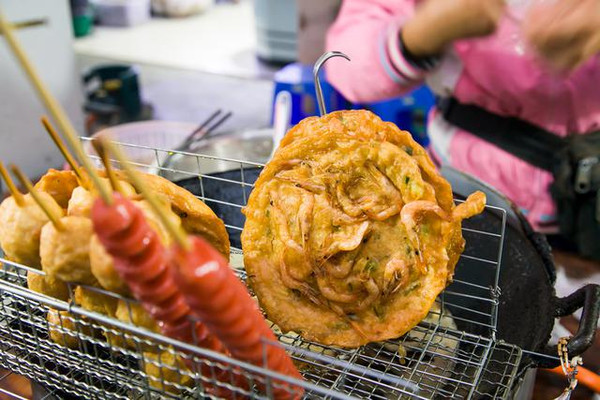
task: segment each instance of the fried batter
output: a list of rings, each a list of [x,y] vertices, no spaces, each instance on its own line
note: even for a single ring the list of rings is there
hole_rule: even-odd
[[[91,271],[89,249],[90,240],[93,233],[92,221],[87,218],[74,216],[61,217],[61,221],[64,226],[64,230],[60,230],[51,223],[47,223],[42,229],[40,240],[40,252],[42,269],[48,274],[55,276],[64,281],[92,285],[98,283]]]
[[[87,310],[112,317],[115,317],[119,299],[116,298],[91,289],[83,288],[85,287],[78,286],[74,292],[74,302]]]
[[[47,193],[54,198],[57,203],[64,209],[67,209],[69,199],[71,198],[73,190],[79,185],[75,174],[73,171],[65,170],[62,171],[53,169],[49,169],[47,173],[36,183],[35,188],[39,191]]]
[[[21,264],[35,268],[40,268],[41,263],[40,258],[40,238],[42,227],[50,220],[29,193],[23,197],[25,203],[23,207],[19,207],[12,196],[5,199],[0,205],[0,246],[8,259]],[[65,213],[49,194],[41,192],[39,194],[54,214],[61,216]]]
[[[51,275],[43,275],[39,273],[28,271],[27,274],[27,284],[29,289],[34,291],[66,302],[69,298],[69,289],[67,284],[63,281]]]
[[[194,382],[188,369],[182,359],[169,351],[165,351],[157,354],[146,352],[143,354],[144,358],[144,369],[147,375],[149,385],[157,389],[166,391],[173,394],[177,394],[181,391],[174,385],[179,385],[185,387],[190,387]]]
[[[48,324],[48,332],[50,339],[56,343],[72,349],[75,349],[79,347],[79,342],[85,340],[86,336],[92,336],[92,331],[91,327],[84,324],[77,323],[72,315],[66,311],[58,311],[54,309],[49,309],[46,317]]]
[[[256,183],[245,211],[247,219],[242,235],[245,265],[249,281],[269,319],[286,331],[296,331],[305,338],[326,344],[348,347],[399,337],[411,329],[426,316],[437,296],[451,280],[458,257],[465,247],[461,232],[461,220],[482,211],[486,201],[483,193],[477,193],[455,208],[449,183],[439,175],[425,151],[405,132],[366,111],[341,111],[318,118],[308,118],[288,132],[274,158],[265,168]]]

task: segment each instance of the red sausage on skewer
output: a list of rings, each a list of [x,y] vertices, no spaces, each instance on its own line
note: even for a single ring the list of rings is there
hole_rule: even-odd
[[[119,194],[114,192],[114,203],[108,206],[101,198],[95,201],[91,215],[95,231],[107,251],[114,259],[115,268],[120,276],[128,285],[133,295],[159,324],[163,333],[169,337],[215,351],[229,354],[223,343],[210,333],[206,326],[198,322],[193,327],[190,318],[190,308],[181,294],[169,270],[168,255],[157,234],[148,224],[141,210],[130,201]],[[217,396],[229,398],[234,394],[228,389],[205,384],[206,391]],[[218,381],[232,383],[229,371],[216,368],[213,374]],[[244,388],[248,386],[245,378],[238,374],[234,380],[235,384]],[[213,377],[210,365],[202,364],[200,372],[205,376]]]
[[[171,263],[176,282],[192,311],[225,345],[235,358],[299,379],[302,377],[290,358],[280,346],[268,344],[269,341],[276,342],[276,338],[266,322],[258,307],[243,284],[233,272],[224,257],[202,238],[193,237],[190,252],[174,245]],[[302,388],[278,381],[278,387],[273,387],[273,393],[276,399],[300,398],[303,393]]]

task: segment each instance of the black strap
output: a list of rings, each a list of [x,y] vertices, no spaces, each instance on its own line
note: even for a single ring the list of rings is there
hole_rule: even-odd
[[[491,143],[521,159],[537,167],[551,172],[559,153],[567,144],[566,140],[537,126],[517,118],[500,116],[474,105],[463,104],[451,97],[437,100],[437,106],[446,120],[453,125],[471,133]]]

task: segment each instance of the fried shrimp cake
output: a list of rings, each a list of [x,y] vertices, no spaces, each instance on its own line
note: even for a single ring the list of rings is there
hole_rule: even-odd
[[[247,219],[242,235],[245,266],[249,281],[269,319],[286,331],[296,331],[305,338],[326,344],[348,347],[399,337],[410,330],[426,316],[437,296],[451,280],[458,257],[465,247],[461,232],[461,220],[481,212],[485,204],[485,195],[476,193],[460,206],[454,207],[450,186],[438,173],[422,148],[411,139],[409,134],[365,111],[343,111],[305,120],[289,132],[272,161],[267,165],[256,183],[245,211]]]

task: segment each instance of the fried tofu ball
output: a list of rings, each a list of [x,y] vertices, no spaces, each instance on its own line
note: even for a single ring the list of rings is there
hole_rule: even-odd
[[[68,301],[69,297],[69,289],[67,284],[63,281],[51,275],[44,275],[30,271],[27,272],[27,284],[29,289],[42,294],[64,301]]]
[[[95,234],[90,243],[90,254],[91,270],[95,277],[103,288],[117,293],[125,295],[129,294],[129,290],[126,284],[120,277],[115,269],[113,260]],[[141,209],[145,216],[148,223],[158,234],[166,248],[171,244],[171,238],[168,232],[147,202],[143,200],[141,201],[135,201],[134,204]],[[163,209],[163,215],[166,215],[175,225],[180,225],[181,221],[177,215],[173,212],[168,204],[161,202],[161,206]]]
[[[7,258],[17,263],[36,268],[40,268],[41,263],[40,258],[40,235],[42,228],[49,220],[45,213],[37,204],[31,195],[29,194],[23,196],[24,204],[21,208],[12,196],[4,200],[0,205],[0,246],[3,250]],[[41,192],[39,194],[46,202],[53,213],[60,216],[64,214],[63,210],[49,194]]]
[[[59,229],[51,223],[47,223],[42,229],[40,241],[40,252],[42,269],[48,274],[53,275],[64,281],[92,285],[97,283],[90,266],[89,245],[93,230],[91,219],[74,216],[68,216],[60,219],[65,229]]]

